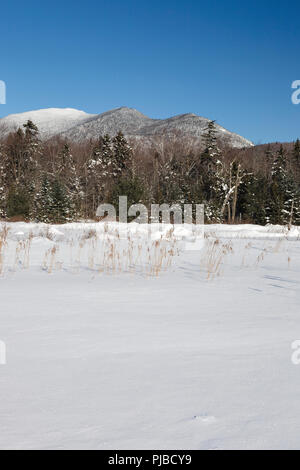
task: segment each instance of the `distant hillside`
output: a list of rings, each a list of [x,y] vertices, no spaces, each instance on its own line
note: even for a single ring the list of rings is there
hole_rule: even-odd
[[[90,139],[94,140],[105,134],[114,135],[120,130],[128,137],[149,140],[149,139],[177,135],[186,138],[190,137],[200,142],[210,120],[193,114],[185,114],[165,119],[151,119],[134,109],[123,107],[97,115],[93,115],[74,109],[47,109],[12,115],[0,119],[0,135],[4,136],[22,126],[29,118],[38,126],[43,140],[59,135],[74,142],[82,142]],[[225,145],[235,148],[244,148],[253,146],[252,142],[216,124],[217,138]]]

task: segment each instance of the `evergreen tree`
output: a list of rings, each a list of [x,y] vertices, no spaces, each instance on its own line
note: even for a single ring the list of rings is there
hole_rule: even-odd
[[[79,185],[80,187],[79,181],[76,170],[74,159],[70,148],[68,144],[65,144],[63,148],[59,154],[57,160],[57,167],[55,173],[57,177],[63,177],[66,186],[70,193],[75,193],[79,191]]]
[[[74,211],[79,211],[82,196],[81,189],[80,181],[77,174],[75,163],[71,150],[68,144],[65,144],[63,148],[60,152],[57,159],[57,164],[55,170],[55,176],[59,181],[63,181],[64,187],[68,197],[74,208]]]
[[[153,202],[159,203],[159,204],[167,201],[170,204],[178,203],[179,204],[183,204],[188,201],[189,194],[188,193],[188,183],[185,172],[185,167],[184,162],[173,157],[165,162],[158,162],[157,169],[157,184],[153,196]]]
[[[75,211],[74,203],[72,199],[69,195],[65,186],[57,178],[52,182],[51,193],[51,206],[50,211],[51,217],[51,221],[55,223],[65,223],[73,220],[76,212]]]
[[[95,152],[95,156],[97,164],[100,168],[100,170],[102,177],[110,179],[112,175],[113,159],[112,141],[109,135],[106,134],[103,138],[100,139],[100,143],[98,151]]]
[[[6,205],[6,213],[9,218],[17,217],[21,217],[28,220],[30,213],[30,200],[31,200],[30,196],[26,190],[23,185],[15,185],[11,186],[7,196]]]
[[[73,199],[70,195],[65,185],[57,178],[53,178],[45,173],[41,177],[37,192],[33,201],[31,212],[31,217],[38,222],[51,223],[64,223],[72,221],[76,216],[76,210]]]
[[[293,154],[294,160],[297,166],[300,168],[300,140],[298,139],[297,139],[294,145]]]
[[[38,137],[39,131],[37,126],[30,120],[28,120],[23,126],[25,130],[25,137],[28,142],[32,145],[35,143],[36,144],[38,144]]]
[[[273,224],[288,224],[293,223],[298,211],[298,194],[297,187],[291,174],[288,173],[287,168],[287,162],[286,155],[282,146],[281,147],[274,161],[271,174],[271,178],[272,178],[269,191],[269,198],[267,210],[267,215],[266,222]]]
[[[92,156],[88,161],[86,167],[87,168],[86,187],[85,191],[88,204],[91,209],[91,215],[95,214],[96,209],[100,203],[108,198],[109,190],[114,177],[113,163],[114,159],[113,156],[112,141],[108,134],[100,138],[97,146],[93,150]]]
[[[210,121],[204,134],[203,138],[205,145],[205,150],[201,155],[202,177],[202,188],[204,199],[206,220],[209,222],[222,222],[224,215],[224,203],[228,189],[228,183],[226,180],[226,175],[224,166],[221,162],[221,152],[218,146],[216,134],[216,128],[215,121]]]
[[[144,203],[147,198],[147,194],[145,188],[144,182],[140,178],[136,176],[123,176],[113,188],[110,196],[109,200],[117,209],[119,204],[119,196],[127,196],[128,203],[128,207],[134,204]]]
[[[30,120],[23,126],[25,130],[24,141],[24,149],[23,151],[21,168],[22,168],[21,182],[28,187],[33,184],[38,163],[38,160],[41,154],[41,143],[39,139],[39,132],[37,126]]]
[[[204,151],[199,155],[194,158],[188,160],[188,168],[186,174],[189,182],[190,190],[189,189],[190,196],[189,200],[193,203],[203,203],[205,207],[205,217],[207,222],[221,222],[223,218],[223,210],[224,200],[226,196],[227,185],[224,167],[221,161],[221,152],[218,146],[215,121],[209,121],[208,125],[203,135]]]
[[[203,141],[205,145],[205,149],[202,155],[202,163],[209,168],[210,166],[214,167],[218,160],[220,156],[220,150],[218,146],[216,134],[216,126],[215,121],[209,121],[208,125],[203,135]]]
[[[266,177],[261,175],[257,175],[253,173],[248,173],[245,177],[240,188],[239,199],[239,210],[245,221],[260,225],[264,225],[266,223],[268,194],[268,181]]]
[[[113,175],[113,158],[112,143],[110,138],[107,134],[104,137],[99,139],[98,145],[93,149],[93,153],[87,164],[87,167],[89,179],[99,187],[103,184],[103,182],[111,179]]]
[[[38,163],[41,156],[41,143],[38,136],[38,129],[30,120],[23,126],[24,130],[20,129],[16,132],[11,145],[8,144],[6,166],[5,170],[7,177],[7,182],[10,187],[7,204],[7,212],[10,217],[17,216],[29,217],[31,203],[34,197],[38,170]]]
[[[299,184],[300,182],[300,141],[298,138],[294,145],[293,154],[292,154],[295,171],[295,176],[297,179]]]
[[[40,186],[37,191],[34,198],[33,205],[31,212],[31,217],[35,220],[39,222],[49,223],[52,221],[52,217],[53,203],[54,205],[52,194],[52,185],[47,174],[44,174],[41,179]]]
[[[124,136],[121,131],[113,138],[113,149],[114,153],[113,164],[113,176],[118,179],[125,171],[132,170],[132,150]]]

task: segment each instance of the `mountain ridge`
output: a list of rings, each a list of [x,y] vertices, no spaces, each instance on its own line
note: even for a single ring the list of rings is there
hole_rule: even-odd
[[[181,114],[164,119],[152,119],[134,108],[120,107],[100,114],[90,114],[71,108],[50,108],[9,115],[0,119],[0,135],[4,136],[20,127],[30,119],[38,126],[42,139],[48,139],[55,136],[60,136],[72,141],[79,142],[86,140],[94,140],[105,134],[114,135],[121,130],[128,137],[133,137],[149,139],[168,136],[193,137],[201,142],[204,133],[210,120],[192,113]],[[253,143],[247,139],[216,124],[217,137],[224,143],[235,148],[252,147]]]

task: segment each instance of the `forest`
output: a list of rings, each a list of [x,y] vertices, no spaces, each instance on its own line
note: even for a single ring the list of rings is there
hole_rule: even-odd
[[[0,216],[2,220],[15,221],[23,220],[58,224],[81,220],[94,220],[98,204],[111,203],[117,207],[119,196],[127,195],[129,204],[142,203],[148,207],[152,204],[205,204],[205,223],[239,223],[300,225],[300,141],[288,144],[271,144],[242,149],[226,148],[216,139],[215,121],[210,121],[204,133],[201,146],[185,136],[177,135],[163,137],[146,145],[140,141],[128,141],[121,131],[115,136],[99,136],[99,140],[80,143],[73,143],[57,137],[46,141],[40,139],[38,127],[31,121],[27,121],[23,126],[0,141]]]

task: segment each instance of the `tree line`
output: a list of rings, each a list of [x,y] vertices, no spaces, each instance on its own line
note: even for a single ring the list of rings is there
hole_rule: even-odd
[[[204,204],[206,223],[240,223],[300,225],[300,141],[298,140],[288,149],[281,145],[276,150],[270,145],[260,152],[259,158],[253,158],[253,151],[221,149],[217,140],[214,120],[208,123],[200,149],[198,144],[188,147],[180,136],[171,144],[141,150],[139,146],[132,147],[120,131],[115,137],[102,136],[96,141],[79,146],[59,139],[48,142],[42,142],[36,125],[29,120],[24,126],[0,141],[0,217],[5,220],[29,220],[48,223],[63,223],[77,220],[94,218],[98,205],[104,202],[118,206],[118,196],[127,195],[129,204],[142,203],[147,206],[154,204]]]

